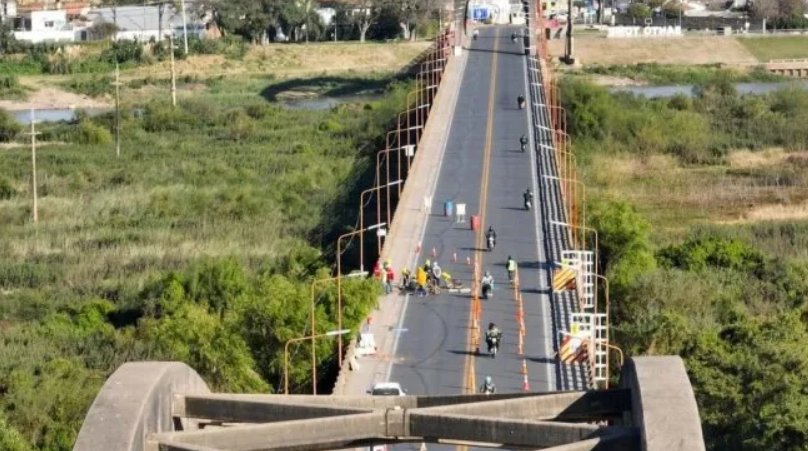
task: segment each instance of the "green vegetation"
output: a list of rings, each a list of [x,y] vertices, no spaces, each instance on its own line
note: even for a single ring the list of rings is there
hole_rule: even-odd
[[[808,223],[801,207],[780,216],[732,216],[773,205],[801,205],[806,198],[801,153],[791,152],[805,148],[807,137],[796,129],[808,126],[804,108],[808,93],[793,89],[765,96],[738,96],[726,82],[701,87],[698,97],[651,100],[625,95],[609,95],[605,89],[568,79],[562,86],[562,97],[584,178],[594,194],[588,203],[592,216],[592,226],[599,230],[602,269],[611,281],[614,340],[629,354],[677,354],[684,357],[701,411],[708,450],[803,450],[808,437],[805,427],[808,411],[803,401],[804,380],[808,377],[808,354],[803,345],[808,337],[808,250]],[[782,146],[785,150],[763,150],[770,146]]]
[[[757,67],[751,70],[732,69],[726,68],[719,64],[688,66],[653,63],[639,63],[630,65],[587,66],[580,72],[584,74],[601,75],[625,78],[653,85],[699,85],[725,81],[737,83],[758,82],[774,82],[787,80],[786,77],[772,74],[762,67]]]
[[[21,85],[16,75],[10,74],[0,75],[0,99],[5,100],[17,100],[26,99],[29,89]]]
[[[655,237],[663,241],[681,237],[692,225],[705,222],[743,222],[753,219],[799,218],[808,194],[804,188],[806,159],[798,151],[808,146],[808,93],[797,89],[787,89],[765,96],[738,96],[729,82],[703,86],[695,99],[682,96],[665,99],[649,99],[628,94],[611,95],[603,88],[574,80],[564,83],[564,105],[568,112],[570,131],[576,140],[576,148],[584,173],[595,193],[616,194],[630,201],[652,223]],[[787,211],[770,210],[773,205],[783,206]],[[609,171],[599,169],[608,164]]]
[[[288,110],[265,101],[267,81],[261,89],[250,92],[208,87],[173,108],[162,100],[151,100],[137,110],[125,104],[122,115],[122,150],[118,159],[112,144],[113,115],[90,117],[82,114],[72,123],[42,124],[38,157],[39,223],[30,223],[30,154],[21,136],[8,138],[22,145],[0,151],[0,311],[0,449],[69,451],[90,403],[107,376],[124,361],[148,359],[182,360],[196,369],[215,390],[272,392],[282,386],[284,342],[308,334],[311,281],[330,276],[331,243],[322,238],[344,227],[334,212],[354,216],[343,195],[359,184],[374,155],[374,145],[404,105],[408,83],[389,83],[382,100],[323,111]],[[375,281],[352,279],[343,283],[343,323],[354,329],[376,303],[379,287]],[[292,347],[290,372],[293,392],[306,392],[310,386],[310,343]],[[336,294],[334,285],[321,285],[315,299],[317,331],[336,329]],[[334,340],[316,343],[324,381],[333,357]],[[344,78],[340,84],[361,86],[378,81]]]
[[[746,38],[738,40],[760,61],[766,62],[775,59],[797,59],[808,58],[808,37],[804,36],[779,36],[775,37]]]

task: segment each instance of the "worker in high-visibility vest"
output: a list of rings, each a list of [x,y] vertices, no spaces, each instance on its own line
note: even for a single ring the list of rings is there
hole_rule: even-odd
[[[517,270],[517,264],[515,260],[509,255],[508,257],[507,264],[508,277],[510,282],[513,282],[516,270]]]
[[[417,288],[416,290],[419,295],[424,296],[428,293],[426,292],[427,280],[427,273],[423,267],[419,267],[417,271],[416,278]]]

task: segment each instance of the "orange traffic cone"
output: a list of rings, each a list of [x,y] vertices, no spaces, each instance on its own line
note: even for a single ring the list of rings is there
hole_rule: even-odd
[[[421,243],[419,242],[416,246],[416,251],[415,249],[416,254],[420,253],[421,249]]]
[[[530,390],[529,382],[527,374],[526,373],[523,377],[522,391],[529,392]]]
[[[457,263],[457,254],[456,250],[453,254],[453,259],[454,263]]]
[[[433,246],[432,251],[431,253],[433,258],[434,260],[437,256],[437,252],[435,247],[434,248]]]

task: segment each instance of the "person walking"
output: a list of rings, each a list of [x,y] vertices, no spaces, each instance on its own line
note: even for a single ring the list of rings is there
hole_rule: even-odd
[[[513,283],[514,280],[514,276],[517,269],[517,263],[509,254],[507,262],[507,267],[509,282]]]

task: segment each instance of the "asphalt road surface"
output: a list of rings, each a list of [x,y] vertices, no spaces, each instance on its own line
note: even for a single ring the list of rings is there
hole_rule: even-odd
[[[523,380],[521,372],[523,358],[517,354],[518,333],[517,308],[508,280],[505,263],[510,254],[519,264],[527,334],[524,348],[531,391],[554,391],[558,388],[552,345],[551,309],[547,285],[548,275],[538,205],[529,211],[524,209],[522,193],[529,187],[538,201],[535,155],[529,150],[521,153],[519,139],[523,134],[529,137],[527,110],[518,110],[517,95],[527,93],[525,59],[521,39],[514,44],[509,37],[518,27],[483,27],[477,40],[471,41],[467,64],[433,202],[433,213],[429,218],[423,242],[420,265],[427,259],[437,260],[442,268],[470,288],[473,268],[465,263],[467,257],[480,259],[482,272],[490,271],[496,281],[492,300],[483,301],[481,334],[492,321],[504,332],[500,352],[495,359],[489,357],[481,336],[481,354],[475,357],[470,351],[471,295],[446,293],[425,297],[409,296],[399,332],[395,361],[388,380],[398,382],[411,395],[465,393],[470,366],[474,365],[477,390],[487,375],[492,377],[499,393],[522,391]],[[444,201],[466,204],[467,216],[464,224],[442,214]],[[493,252],[485,251],[484,231],[492,225],[497,233],[497,245]],[[470,227],[470,215],[480,215],[482,229],[475,233]],[[432,258],[433,247],[437,253],[437,259]],[[444,447],[432,445],[430,451]],[[405,449],[410,446],[400,445],[396,449]]]

